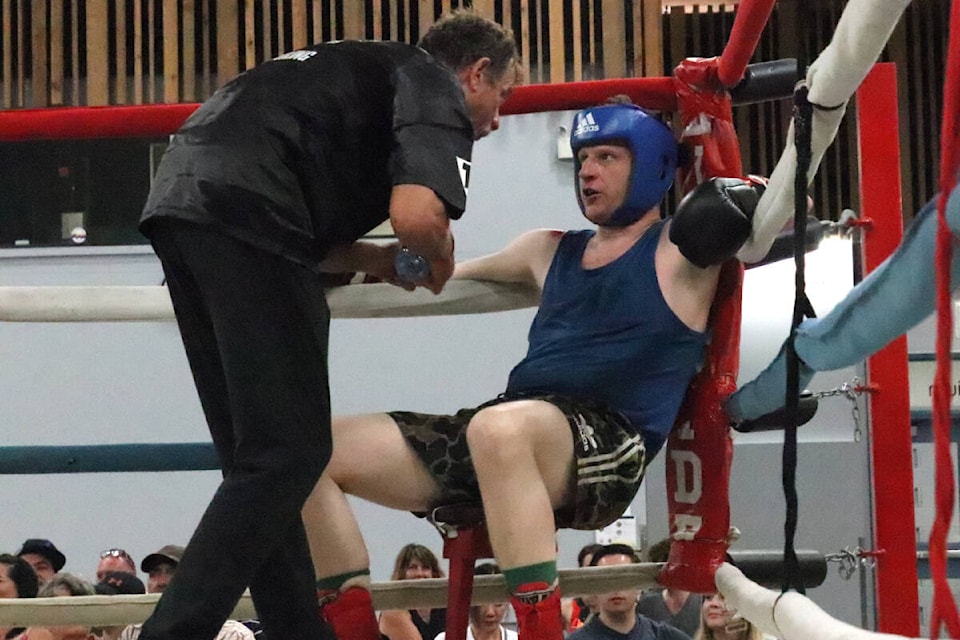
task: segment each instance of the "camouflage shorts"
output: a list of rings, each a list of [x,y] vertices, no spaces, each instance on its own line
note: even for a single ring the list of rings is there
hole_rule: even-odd
[[[610,409],[601,403],[551,394],[539,394],[520,397],[501,397],[472,409],[463,409],[452,415],[438,415],[407,412],[389,412],[408,443],[443,489],[443,495],[434,506],[480,501],[480,493],[466,438],[466,427],[475,414],[486,407],[515,400],[542,400],[557,406],[566,416],[571,429],[577,466],[576,493],[573,503],[557,510],[555,514],[557,527],[591,530],[601,528],[617,519],[631,503],[642,481],[647,463],[643,438],[619,412]]]

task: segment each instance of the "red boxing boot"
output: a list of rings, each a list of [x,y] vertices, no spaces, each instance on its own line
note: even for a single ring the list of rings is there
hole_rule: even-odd
[[[369,591],[361,587],[350,587],[344,591],[331,593],[318,593],[320,604],[320,615],[333,629],[338,640],[382,640]]]
[[[510,598],[516,615],[520,640],[561,640],[563,636],[563,629],[564,625],[561,609],[561,599],[559,587],[555,587],[549,592],[549,585],[542,583],[542,590],[533,591],[516,594]]]

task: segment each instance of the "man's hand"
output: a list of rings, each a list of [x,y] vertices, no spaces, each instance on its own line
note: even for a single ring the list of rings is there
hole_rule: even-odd
[[[396,259],[402,248],[401,243],[396,242],[378,246],[376,251],[369,255],[364,271],[369,277],[398,286],[408,291],[413,291],[419,286],[426,288],[436,294],[440,293],[446,282],[452,276],[454,268],[454,260],[452,255],[446,258],[438,259],[430,261],[430,270],[428,275],[420,280],[411,280],[403,278],[396,270]]]
[[[431,269],[428,278],[419,285],[429,289],[435,294],[439,294],[442,290],[445,284],[453,274],[455,263],[453,256],[450,257],[431,261],[430,264]]]
[[[376,250],[369,255],[364,270],[368,281],[375,282],[385,282],[402,288],[408,291],[413,291],[416,287],[416,283],[405,280],[398,275],[395,268],[395,259],[401,248],[399,241],[387,244],[376,246]]]

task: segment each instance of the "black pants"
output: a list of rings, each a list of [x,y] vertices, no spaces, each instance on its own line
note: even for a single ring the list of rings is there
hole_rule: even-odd
[[[314,575],[300,509],[330,459],[331,443],[327,359],[329,312],[323,290],[314,274],[306,268],[201,227],[177,223],[162,223],[153,231],[153,243],[163,267],[195,384],[223,469],[223,479],[188,544],[182,560],[154,612],[144,625],[141,640],[212,640],[248,585],[267,638],[312,640],[334,636],[319,620]]]

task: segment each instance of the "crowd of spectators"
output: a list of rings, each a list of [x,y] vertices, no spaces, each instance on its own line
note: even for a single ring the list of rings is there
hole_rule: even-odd
[[[734,618],[719,595],[678,592],[657,587],[647,591],[624,591],[568,600],[563,608],[566,633],[573,640],[591,640],[610,636],[611,630],[633,640],[759,640],[754,628]],[[125,549],[114,547],[101,551],[93,582],[78,574],[63,571],[67,558],[49,539],[27,539],[15,554],[0,554],[0,598],[62,597],[92,595],[114,596],[161,593],[173,578],[185,547],[168,544],[142,558],[139,565]],[[20,628],[0,628],[0,640],[138,640],[140,624],[91,627],[80,625]],[[380,612],[381,633],[389,640],[444,640],[445,609]],[[647,548],[643,554],[627,544],[585,545],[578,556],[578,566],[604,566],[644,561],[663,562],[670,542],[666,539]],[[516,622],[508,603],[472,607],[467,640],[516,640]],[[393,580],[444,577],[436,555],[425,545],[410,543],[401,549],[394,562]],[[228,620],[215,640],[254,640],[260,631],[257,620]],[[477,566],[475,574],[499,573],[497,565],[488,562]],[[145,583],[138,575],[138,569],[147,578]]]

